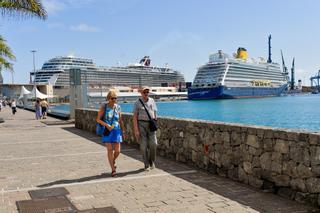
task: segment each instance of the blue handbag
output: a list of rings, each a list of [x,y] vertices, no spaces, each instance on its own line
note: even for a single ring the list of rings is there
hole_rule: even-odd
[[[105,129],[105,126],[100,124],[101,123],[97,123],[96,126],[96,134],[100,136],[104,136],[103,135]],[[101,120],[103,120],[104,122],[105,118],[104,120],[105,116],[106,108],[107,105],[105,104],[104,108],[104,112],[102,118],[101,116]]]

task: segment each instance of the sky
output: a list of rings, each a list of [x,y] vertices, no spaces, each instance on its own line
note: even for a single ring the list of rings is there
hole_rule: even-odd
[[[317,73],[320,67],[320,29],[319,25],[320,15],[320,1],[315,0],[216,0],[63,0],[41,0],[48,13],[48,17],[45,21],[34,18],[28,18],[0,16],[0,34],[6,39],[8,44],[12,49],[17,59],[14,63],[14,83],[29,83],[29,72],[33,70],[33,60],[31,50],[36,50],[35,57],[36,69],[40,69],[44,62],[57,56],[64,56],[72,54],[81,57],[93,59],[96,64],[102,66],[126,65],[137,62],[145,55],[150,56],[152,65],[163,66],[168,63],[171,68],[178,70],[185,76],[186,81],[192,81],[197,71],[197,67],[208,62],[209,54],[216,53],[219,49],[231,55],[240,47],[246,47],[249,57],[268,57],[268,35],[272,34],[272,60],[281,64],[281,57],[280,50],[283,51],[286,65],[290,70],[293,57],[295,57],[296,79],[301,79],[304,85],[310,85],[309,78]],[[12,78],[10,72],[3,71],[4,83],[12,83]]]

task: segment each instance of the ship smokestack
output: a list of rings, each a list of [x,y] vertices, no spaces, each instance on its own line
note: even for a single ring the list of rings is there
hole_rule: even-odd
[[[267,63],[272,63],[271,54],[271,35],[269,35],[268,40],[268,58]]]

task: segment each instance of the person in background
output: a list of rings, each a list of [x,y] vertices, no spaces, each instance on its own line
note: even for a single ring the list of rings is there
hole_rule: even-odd
[[[16,101],[14,100],[12,100],[11,105],[12,113],[14,116],[17,111],[16,108]]]
[[[41,105],[39,99],[37,99],[35,105],[35,116],[38,121],[39,118],[40,120],[42,116],[42,112]]]
[[[0,102],[0,113],[3,107],[3,103],[2,105],[3,101],[1,99]]]
[[[134,133],[137,141],[140,141],[140,149],[141,149],[144,161],[144,165],[145,171],[148,171],[155,168],[155,164],[157,144],[156,131],[151,132],[149,126],[149,117],[143,105],[140,101],[141,100],[144,104],[148,111],[152,119],[156,120],[157,118],[156,111],[157,113],[157,108],[154,99],[149,97],[150,87],[143,87],[140,91],[142,96],[135,102],[134,106],[133,115],[133,119]]]
[[[111,174],[112,177],[116,176],[116,160],[120,153],[120,148],[121,150],[120,143],[124,140],[125,132],[121,114],[121,110],[120,105],[116,104],[117,100],[117,95],[115,91],[110,90],[107,95],[107,103],[101,105],[96,121],[100,124],[104,126],[108,130],[110,134],[106,133],[102,136],[102,142],[106,144],[108,160],[112,171]]]
[[[47,101],[44,99],[40,102],[42,113],[42,118],[45,119],[46,119],[48,109],[49,105]]]

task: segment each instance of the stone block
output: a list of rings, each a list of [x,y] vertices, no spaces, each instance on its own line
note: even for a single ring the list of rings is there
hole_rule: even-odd
[[[242,167],[239,167],[238,169],[238,173],[239,181],[244,183],[248,184],[248,176],[244,170],[243,171]]]
[[[297,163],[293,161],[285,161],[283,162],[282,173],[288,175],[293,178],[297,178],[298,176],[297,167]]]
[[[318,135],[314,134],[310,134],[309,137],[308,143],[311,145],[320,145],[320,135],[316,134]]]
[[[274,161],[281,162],[282,160],[282,154],[278,152],[272,152],[271,160]]]
[[[316,178],[312,177],[314,178],[310,178],[306,180],[306,183],[307,191],[311,193],[320,193],[320,178]]]
[[[275,143],[274,150],[277,152],[281,153],[285,154],[283,153],[288,153],[289,151],[289,145],[286,141],[279,139],[277,139]]]
[[[253,157],[252,163],[252,167],[254,168],[258,168],[259,167],[260,169],[261,165],[260,162],[260,158],[258,156],[254,156],[256,157]]]
[[[249,146],[249,150],[248,150],[251,155],[258,156],[261,154],[262,150],[260,149],[261,148],[257,149],[251,146]]]
[[[290,159],[291,159],[296,162],[299,163],[303,162],[304,157],[303,154],[303,149],[301,147],[291,146],[290,149]]]
[[[287,175],[276,175],[278,176],[274,176],[273,179],[275,183],[276,186],[289,186],[290,184],[290,177]]]
[[[272,161],[271,164],[271,171],[277,173],[277,174],[281,174],[282,172],[282,163],[277,161]]]
[[[320,165],[320,146],[311,146],[310,149],[310,157],[311,165]]]
[[[306,186],[304,180],[302,179],[292,179],[290,182],[290,186],[295,190],[302,192],[307,192]]]
[[[315,176],[319,177],[320,175],[320,165],[312,165],[311,168],[312,172],[314,175]]]
[[[194,150],[197,150],[197,138],[195,136],[191,135],[189,137],[189,143],[188,143],[190,148]]]
[[[250,185],[257,188],[261,188],[263,184],[263,181],[262,180],[251,175],[249,175],[248,178],[249,185]]]
[[[256,135],[248,135],[247,138],[246,144],[255,148],[260,148],[260,145],[258,139]]]
[[[307,167],[302,164],[299,164],[297,167],[297,171],[299,178],[308,178],[313,176],[313,174],[311,168],[312,167]]]
[[[241,143],[241,141],[240,134],[236,132],[232,132],[231,135],[231,145],[235,146],[236,145],[240,145]]]
[[[231,156],[226,154],[222,154],[221,159],[222,163],[221,161],[223,167],[229,168],[231,165]]]
[[[253,173],[252,169],[252,165],[251,162],[243,162],[243,167],[244,171],[248,174],[252,174]]]
[[[271,168],[271,153],[269,152],[265,152],[267,153],[263,153],[260,157],[260,160],[261,168],[265,170],[270,170]]]
[[[259,178],[261,178],[262,174],[262,169],[260,168],[254,168],[252,169],[253,173],[253,176]]]
[[[265,139],[261,142],[263,142],[263,147],[264,151],[271,152],[269,151],[273,151],[273,143],[272,139],[271,139],[267,138],[269,139]]]

